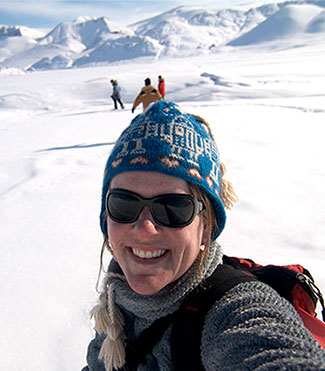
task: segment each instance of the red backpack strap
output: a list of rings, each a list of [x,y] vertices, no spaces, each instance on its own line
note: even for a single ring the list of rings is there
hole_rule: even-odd
[[[254,260],[249,259],[234,257],[229,257],[224,255],[223,260],[224,263],[235,267],[238,269],[242,269],[244,268],[250,271],[251,270],[252,270],[263,267],[263,265],[258,264],[253,261]]]
[[[325,350],[325,324],[317,318],[315,316],[315,307],[313,302],[311,298],[303,288],[300,284],[296,284],[293,289],[291,293],[292,297],[292,303],[303,321],[306,328],[310,331],[313,336],[322,346]],[[297,277],[300,281],[306,284],[312,290],[314,294],[318,299],[322,307],[322,315],[324,320],[325,309],[324,308],[324,302],[322,294],[318,288],[315,284],[310,275],[298,274]]]
[[[309,271],[304,268],[304,272],[300,274],[297,274],[297,277],[301,284],[307,285],[310,289],[319,302],[322,308],[322,318],[324,322],[325,320],[325,306],[324,299],[322,293],[318,287],[316,285],[313,278],[309,272]]]
[[[303,322],[305,326],[310,332],[312,335],[322,346],[325,350],[325,324],[317,318],[313,316],[302,308],[299,307],[294,309],[298,310],[297,311]]]

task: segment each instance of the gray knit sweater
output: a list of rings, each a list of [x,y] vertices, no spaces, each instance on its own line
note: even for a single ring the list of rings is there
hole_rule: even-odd
[[[201,345],[201,357],[203,366],[207,371],[280,370],[325,370],[325,352],[304,326],[293,306],[286,300],[282,298],[270,287],[262,283],[253,281],[239,284],[233,288],[218,301],[207,314],[202,334]],[[185,295],[198,285],[202,279],[195,263],[188,272],[177,282],[170,285],[154,295],[146,296],[140,295],[132,291],[124,279],[116,278],[111,278],[109,284],[114,284],[116,296],[116,302],[121,309],[125,320],[125,333],[128,339],[133,340],[146,328],[157,319],[178,309]],[[168,328],[160,342],[154,347],[152,354],[148,355],[145,363],[139,365],[138,371],[174,370],[171,360],[170,339],[171,328]],[[83,371],[104,371],[105,367],[102,361],[98,359],[100,348],[105,336],[96,334],[96,338],[89,344],[87,358],[88,365]],[[211,249],[203,267],[203,277],[209,277],[222,259],[222,253],[220,248],[216,243]]]

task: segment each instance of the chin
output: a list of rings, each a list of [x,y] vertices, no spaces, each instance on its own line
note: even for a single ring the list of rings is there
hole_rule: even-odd
[[[166,286],[167,284],[166,285],[162,285],[162,283],[159,279],[158,281],[160,282],[153,283],[155,282],[145,283],[143,279],[142,282],[140,284],[134,283],[136,284],[133,284],[129,282],[129,284],[132,290],[141,295],[152,295],[158,292]]]

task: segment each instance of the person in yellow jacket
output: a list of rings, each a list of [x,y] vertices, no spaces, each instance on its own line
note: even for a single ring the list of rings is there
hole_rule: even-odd
[[[158,101],[162,99],[162,95],[157,90],[154,86],[151,85],[151,81],[149,77],[144,80],[145,84],[145,85],[137,96],[132,107],[132,113],[134,113],[136,107],[142,102],[143,108],[144,111],[146,108],[150,103]]]

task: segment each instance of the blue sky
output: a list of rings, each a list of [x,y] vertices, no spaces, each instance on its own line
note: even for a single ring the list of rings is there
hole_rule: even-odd
[[[181,5],[188,6],[193,6],[193,0],[160,0],[156,2],[155,0],[39,0],[35,1],[25,0],[8,0],[4,1],[0,0],[0,25],[21,25],[34,28],[53,28],[61,22],[70,22],[80,16],[86,16],[95,17],[106,16],[113,22],[120,23],[127,25],[132,23],[174,8]],[[247,3],[245,0],[202,0],[197,3],[201,6],[213,8],[221,8],[230,7]],[[262,3],[258,0],[251,0],[251,4]],[[273,2],[276,0],[271,0],[268,2]]]

